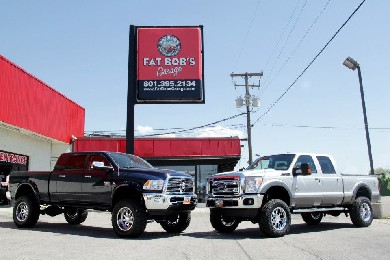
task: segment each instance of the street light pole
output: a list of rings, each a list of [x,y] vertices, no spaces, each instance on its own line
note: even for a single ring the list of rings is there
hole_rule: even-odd
[[[373,175],[374,175],[373,159],[372,156],[371,145],[368,127],[368,123],[367,119],[365,102],[363,86],[362,81],[361,71],[360,66],[357,67],[358,71],[358,74],[360,86],[360,90],[362,103],[362,107],[363,111],[365,128],[366,136],[368,151],[370,166],[370,174]]]
[[[350,57],[349,57],[343,62],[343,66],[344,65],[350,69],[355,70],[357,67],[358,71],[358,76],[359,80],[360,88],[361,99],[363,112],[365,129],[368,152],[370,167],[370,175],[374,175],[373,159],[372,156],[371,145],[368,127],[368,122],[366,112],[366,108],[364,94],[362,79],[361,73],[361,69],[359,63]]]

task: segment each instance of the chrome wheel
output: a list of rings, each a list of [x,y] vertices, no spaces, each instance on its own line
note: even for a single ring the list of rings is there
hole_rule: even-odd
[[[133,212],[130,208],[126,207],[124,207],[120,209],[117,214],[117,224],[120,230],[121,229],[123,231],[127,231],[131,229],[133,225],[134,221],[134,216]]]
[[[317,212],[315,213],[311,213],[312,217],[314,220],[318,220],[318,219],[322,218],[322,213]]]
[[[353,224],[358,227],[367,227],[371,225],[373,218],[373,216],[371,202],[367,197],[366,197],[361,196],[356,198],[356,199],[353,203],[349,211],[350,213],[350,217]]]
[[[324,215],[322,212],[313,212],[309,213],[305,212],[307,213],[301,213],[302,219],[309,225],[316,225],[320,224]]]
[[[27,219],[29,214],[29,210],[28,206],[26,202],[22,202],[18,204],[16,210],[16,216],[17,220],[21,222],[25,222]]]
[[[123,199],[115,203],[112,212],[112,216],[111,220],[113,228],[116,234],[120,237],[132,238],[140,236],[144,231],[146,227],[147,223],[147,215],[145,207],[139,201],[133,200]]]
[[[291,214],[288,206],[284,201],[277,199],[271,199],[263,205],[260,211],[259,218],[259,225],[260,229],[265,236],[270,237],[281,237],[288,233],[291,223]]]
[[[78,225],[84,222],[86,219],[88,215],[88,211],[84,209],[70,208],[65,208],[64,211],[64,215],[65,219],[69,224],[74,225]]]
[[[360,209],[360,213],[361,217],[365,222],[370,220],[371,218],[371,214],[372,214],[370,206],[366,203],[362,203]]]
[[[79,215],[77,210],[75,209],[73,210],[69,210],[65,212],[67,213],[65,213],[70,220],[73,220],[77,219],[77,218]]]
[[[37,223],[40,214],[39,205],[35,198],[31,198],[28,196],[22,196],[15,200],[13,211],[13,220],[16,226],[20,228],[25,228],[32,227]]]
[[[287,221],[287,216],[286,212],[283,208],[279,207],[277,207],[272,211],[271,216],[271,223],[275,230],[282,230],[286,227]]]
[[[229,221],[230,220],[226,220],[223,218],[221,218],[221,221],[223,225],[228,227],[232,226],[237,222],[233,219]]]
[[[215,210],[211,210],[210,213],[210,222],[213,228],[217,231],[221,233],[230,233],[234,231],[238,226],[240,222],[240,221],[236,219],[233,217],[227,217],[229,216],[224,217],[221,213],[219,209]]]
[[[171,219],[159,221],[162,228],[166,231],[170,233],[180,233],[184,231],[189,225],[191,220],[191,216],[190,213],[180,213],[176,216],[171,218]]]

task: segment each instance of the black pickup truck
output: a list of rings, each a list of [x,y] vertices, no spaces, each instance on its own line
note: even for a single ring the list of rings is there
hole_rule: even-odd
[[[180,233],[188,227],[191,219],[191,212],[197,204],[197,197],[194,192],[194,180],[190,175],[170,170],[161,170],[155,168],[139,157],[128,154],[108,152],[79,152],[75,153],[65,153],[60,156],[53,171],[47,172],[28,171],[24,172],[11,172],[9,180],[9,189],[7,195],[13,206],[13,219],[16,226],[22,228],[35,226],[41,214],[55,216],[63,213],[66,221],[70,224],[76,225],[86,221],[88,209],[112,212],[112,225],[116,234],[121,237],[137,237],[144,232],[148,220],[155,220],[169,233]]]

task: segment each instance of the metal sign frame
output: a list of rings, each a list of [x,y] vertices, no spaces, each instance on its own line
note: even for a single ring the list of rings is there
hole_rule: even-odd
[[[129,42],[128,77],[127,113],[126,132],[126,153],[130,154],[134,154],[134,108],[135,104],[205,104],[204,77],[204,55],[203,26],[138,26],[130,25]],[[152,67],[157,68],[156,74],[150,78],[147,78],[152,75],[148,69],[145,71],[140,70],[141,66]],[[149,53],[154,57],[144,57],[145,59],[139,60],[139,53],[143,54],[143,47]],[[157,35],[152,34],[148,39],[148,33],[145,35],[139,35],[139,30],[151,31],[155,31]],[[158,70],[160,66],[165,73],[160,75],[162,79],[158,79]],[[147,45],[140,47],[138,39],[139,39]],[[140,86],[144,87],[143,92],[139,89]],[[181,92],[187,93],[183,96]],[[173,69],[171,69],[181,67],[181,69]],[[188,39],[187,31],[190,36]]]

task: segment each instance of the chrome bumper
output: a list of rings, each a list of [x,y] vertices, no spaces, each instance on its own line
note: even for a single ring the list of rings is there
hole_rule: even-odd
[[[221,197],[207,196],[206,199],[206,206],[210,208],[225,208],[236,209],[240,208],[247,209],[257,209],[261,207],[263,199],[263,195],[261,194],[244,194],[239,197],[231,197],[233,198],[225,197]]]
[[[170,195],[158,193],[159,194],[152,193],[148,193],[143,195],[145,203],[147,210],[167,210],[170,208],[180,209],[181,207],[184,209],[191,207],[195,207],[197,204],[197,195],[193,194],[185,195]]]

